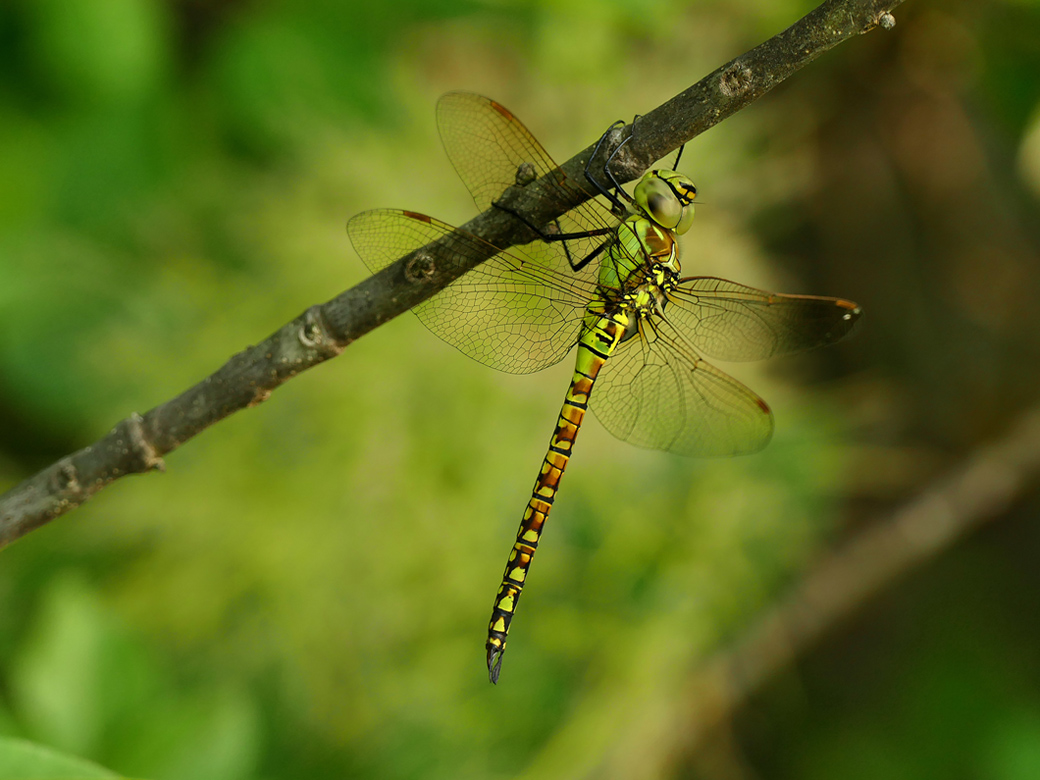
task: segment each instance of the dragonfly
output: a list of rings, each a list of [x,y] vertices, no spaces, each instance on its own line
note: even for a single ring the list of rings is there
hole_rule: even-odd
[[[383,209],[361,212],[348,222],[348,233],[357,253],[373,273],[423,247],[439,266],[469,267],[482,258],[488,258],[412,310],[433,333],[468,356],[494,369],[523,375],[556,364],[577,346],[574,372],[495,598],[485,646],[489,680],[497,684],[510,625],[587,409],[617,438],[638,446],[689,456],[731,456],[758,452],[770,441],[775,423],[769,405],[756,394],[706,360],[748,361],[795,353],[834,343],[848,335],[862,313],[858,304],[840,298],[776,294],[712,276],[682,276],[678,237],[691,228],[696,190],[690,178],[669,168],[647,171],[628,195],[612,175],[609,157],[597,180],[589,157],[583,182],[566,176],[525,126],[503,105],[471,92],[450,92],[437,102],[437,122],[446,153],[480,211],[497,206],[506,190],[541,179],[569,202],[584,202],[543,228],[534,242],[502,250],[467,232],[417,212]],[[599,139],[602,147],[614,126]]]

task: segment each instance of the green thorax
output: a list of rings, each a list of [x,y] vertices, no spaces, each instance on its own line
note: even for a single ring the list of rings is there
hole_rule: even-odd
[[[613,298],[653,280],[656,268],[678,273],[680,269],[676,236],[686,232],[692,223],[694,209],[692,201],[696,195],[696,189],[689,178],[674,171],[653,170],[645,174],[636,186],[631,203],[632,214],[617,228],[616,238],[601,262],[599,280],[601,291],[613,291]]]
[[[642,216],[633,213],[617,229],[616,240],[608,250],[601,264],[598,282],[602,289],[621,293],[635,288],[644,283],[654,266],[662,265],[676,272],[680,271],[676,238],[673,232],[665,229]]]

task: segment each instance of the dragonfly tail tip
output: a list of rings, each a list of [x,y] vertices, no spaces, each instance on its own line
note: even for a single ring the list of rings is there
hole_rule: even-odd
[[[487,664],[490,683],[497,684],[499,677],[501,668],[503,652],[501,648],[489,648],[487,659]]]

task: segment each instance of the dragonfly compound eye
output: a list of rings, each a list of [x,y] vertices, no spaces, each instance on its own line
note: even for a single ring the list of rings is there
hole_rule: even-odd
[[[676,171],[659,171],[657,174],[661,182],[666,185],[679,205],[680,209],[680,214],[673,224],[665,226],[677,234],[684,234],[691,227],[694,214],[693,202],[697,194],[697,190],[691,179],[687,176]]]
[[[682,219],[684,210],[683,205],[667,182],[658,177],[657,172],[650,172],[637,184],[634,194],[634,200],[643,213],[660,226],[670,230],[674,228]]]
[[[684,206],[682,215],[673,230],[676,234],[681,235],[686,233],[692,225],[694,214],[694,207],[691,202]]]

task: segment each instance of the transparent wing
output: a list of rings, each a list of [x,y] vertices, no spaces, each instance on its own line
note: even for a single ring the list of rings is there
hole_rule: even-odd
[[[669,293],[666,316],[701,352],[713,358],[729,361],[751,361],[809,350],[835,342],[849,335],[861,315],[861,309],[854,303],[837,298],[775,294],[715,277],[689,277],[681,280],[678,287]]]
[[[432,332],[470,357],[490,367],[513,373],[529,373],[559,362],[577,341],[586,304],[595,296],[594,268],[577,275],[568,267],[565,274],[554,270],[560,260],[554,251],[541,243],[502,252],[471,234],[424,215],[396,210],[371,210],[357,215],[348,222],[348,233],[357,252],[373,274],[414,250],[437,241],[429,259],[440,267],[461,267],[488,254],[489,248],[497,253],[466,273],[435,296],[412,309]]]
[[[441,97],[437,106],[437,122],[446,153],[481,212],[500,198],[508,187],[546,176],[563,197],[573,200],[575,192],[592,193],[591,188],[565,176],[543,147],[526,128],[508,109],[491,99],[469,92],[450,92]],[[614,228],[620,221],[600,200],[588,200],[555,221],[560,232],[567,234]],[[570,255],[575,263],[587,256],[606,240],[602,234],[551,243],[553,251]]]
[[[724,456],[753,453],[763,448],[772,437],[773,419],[768,405],[752,391],[700,358],[689,343],[664,318],[652,317],[641,321],[640,333],[620,345],[615,353],[603,366],[590,399],[591,408],[605,428],[618,438],[640,447],[663,450],[687,456]]]

